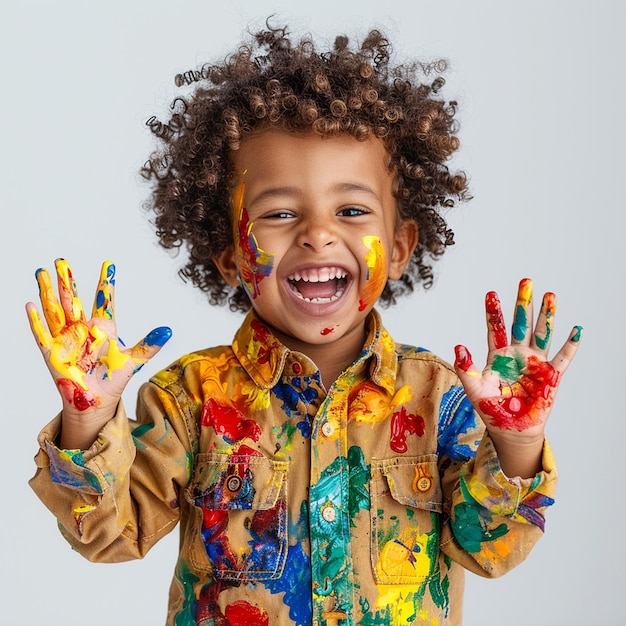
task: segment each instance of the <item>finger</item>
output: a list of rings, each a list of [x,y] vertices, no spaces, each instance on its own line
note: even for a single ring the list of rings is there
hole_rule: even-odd
[[[42,348],[50,348],[53,341],[52,336],[44,324],[39,312],[33,303],[28,303],[26,306],[27,313],[31,330],[41,349]]]
[[[487,335],[488,349],[490,352],[494,349],[504,348],[508,345],[507,334],[499,298],[495,291],[487,292],[485,301],[487,325]]]
[[[60,302],[68,322],[86,321],[85,313],[81,302],[79,298],[76,285],[70,265],[66,260],[61,258],[56,260],[55,263],[58,279],[59,296]]]
[[[98,317],[111,320],[114,320],[114,299],[115,273],[116,269],[114,264],[110,261],[105,261],[102,265],[98,287],[95,296],[92,311],[92,317]]]
[[[64,311],[60,304],[55,291],[48,271],[44,268],[39,268],[35,274],[39,290],[39,294],[44,316],[48,325],[49,330],[52,336],[57,336],[66,323],[66,319]]]
[[[545,352],[549,351],[552,335],[553,326],[556,307],[556,297],[554,293],[548,291],[543,297],[541,308],[532,338],[531,345]]]
[[[528,278],[523,278],[519,284],[515,308],[514,319],[512,326],[512,334],[511,344],[522,344],[529,345],[531,335],[529,321],[532,323],[533,317],[533,306],[532,302],[533,286],[532,280]]]
[[[142,340],[133,347],[130,352],[131,355],[138,365],[135,371],[139,369],[155,355],[156,355],[163,346],[172,336],[172,330],[168,327],[158,327],[153,330]]]
[[[582,337],[582,326],[575,326],[571,332],[568,339],[550,363],[561,374],[567,370],[577,351]]]

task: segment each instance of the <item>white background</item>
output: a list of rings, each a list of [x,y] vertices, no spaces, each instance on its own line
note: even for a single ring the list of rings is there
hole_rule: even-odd
[[[105,257],[117,263],[117,309],[121,336],[132,343],[158,324],[171,324],[175,336],[156,359],[139,374],[125,398],[131,408],[138,383],[185,352],[229,341],[240,317],[208,306],[201,294],[175,276],[181,262],[159,248],[141,206],[149,191],[136,173],[153,145],[143,122],[153,114],[163,114],[175,93],[172,76],[229,52],[247,27],[274,12],[295,31],[310,30],[315,36],[358,35],[378,24],[390,33],[399,56],[446,57],[452,62],[444,95],[459,100],[463,148],[454,163],[470,173],[474,200],[448,215],[458,243],[438,265],[435,288],[417,292],[384,317],[395,339],[425,346],[452,361],[454,344],[464,341],[479,361],[484,355],[483,295],[488,289],[497,289],[510,316],[519,278],[532,276],[538,292],[554,290],[559,298],[555,342],[562,343],[573,324],[583,324],[586,334],[577,358],[566,375],[547,430],[562,474],[556,505],[548,514],[546,534],[527,561],[509,575],[494,581],[468,576],[465,625],[609,625],[623,623],[624,497],[622,489],[624,430],[621,372],[626,348],[623,310],[625,205],[625,11],[620,1],[460,1],[386,0],[195,1],[19,2],[3,7],[0,22],[0,132],[3,290],[1,311],[3,413],[1,550],[0,623],[14,626],[78,624],[133,626],[162,625],[178,543],[174,532],[140,562],[111,565],[91,564],[70,550],[57,532],[55,520],[28,488],[37,432],[59,408],[59,399],[29,331],[22,304],[37,297],[34,270],[62,255],[71,262],[88,306]]]

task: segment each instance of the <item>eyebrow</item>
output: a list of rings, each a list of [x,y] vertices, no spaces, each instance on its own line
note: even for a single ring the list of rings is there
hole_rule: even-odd
[[[262,191],[253,198],[254,203],[266,200],[281,197],[297,197],[302,194],[297,187],[289,186],[281,186],[279,187],[273,187]],[[378,199],[378,196],[371,187],[364,183],[354,182],[342,182],[334,185],[328,190],[332,193],[342,193],[354,191],[367,194],[374,198]]]

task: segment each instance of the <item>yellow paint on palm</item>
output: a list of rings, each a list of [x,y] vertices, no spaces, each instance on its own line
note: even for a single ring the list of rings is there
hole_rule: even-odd
[[[75,382],[86,390],[88,386],[82,381],[86,373],[77,365],[84,355],[84,347],[88,340],[89,334],[89,328],[84,324],[78,323],[67,327],[66,332],[54,338],[52,345],[50,347],[51,351],[50,356],[50,364],[61,377],[67,378]]]
[[[385,251],[379,237],[375,236],[363,236],[362,241],[368,250],[365,256],[365,259],[368,270],[366,286],[364,288],[359,301],[359,310],[362,311],[375,302],[384,288],[387,278],[385,270]]]
[[[120,351],[119,344],[115,339],[110,339],[107,354],[100,357],[100,362],[107,367],[107,374],[110,378],[113,372],[113,371],[122,369],[131,358],[130,354]],[[137,362],[142,362],[138,359],[133,359]]]

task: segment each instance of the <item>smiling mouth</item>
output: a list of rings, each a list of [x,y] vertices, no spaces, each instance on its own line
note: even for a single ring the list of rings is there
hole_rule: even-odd
[[[324,267],[322,268],[313,268],[299,271],[289,275],[287,279],[293,293],[301,299],[307,302],[318,304],[334,302],[342,296],[348,283],[348,275],[345,270],[337,267]]]

